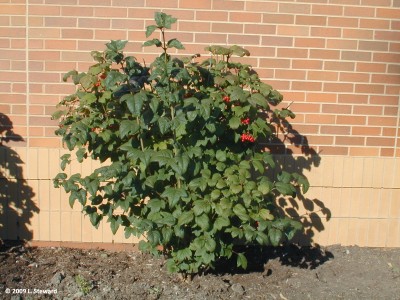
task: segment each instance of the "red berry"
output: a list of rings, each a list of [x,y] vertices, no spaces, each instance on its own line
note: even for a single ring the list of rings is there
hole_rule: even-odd
[[[224,96],[223,99],[224,102],[229,103],[230,101],[230,97],[228,96]]]
[[[104,79],[108,76],[104,73],[102,73],[100,76],[101,79]]]
[[[95,86],[98,87],[101,85],[101,82],[99,81],[95,83]]]

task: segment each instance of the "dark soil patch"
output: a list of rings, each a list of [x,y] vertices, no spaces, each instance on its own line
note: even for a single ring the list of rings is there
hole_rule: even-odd
[[[215,272],[197,276],[190,281],[184,281],[176,275],[168,274],[165,270],[163,260],[136,252],[113,252],[101,250],[86,250],[63,248],[32,248],[21,245],[4,245],[0,252],[0,299],[7,299],[184,299],[316,299],[400,299],[400,249],[386,249],[334,246],[322,248],[299,247],[293,246],[277,248],[247,249],[249,256],[249,270],[245,272],[236,269],[234,264],[227,262],[221,263]],[[53,291],[52,295],[38,294]]]

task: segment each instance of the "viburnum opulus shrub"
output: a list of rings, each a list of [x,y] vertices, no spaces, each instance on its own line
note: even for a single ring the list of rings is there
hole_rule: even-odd
[[[283,171],[276,175],[266,176],[266,172],[275,167],[274,157],[260,145],[259,140],[267,141],[274,136],[274,127],[295,114],[288,109],[272,109],[282,101],[282,95],[260,79],[250,66],[232,60],[233,56],[247,56],[250,52],[238,46],[225,47],[209,46],[210,57],[199,63],[195,62],[198,55],[183,59],[174,58],[168,53],[170,49],[185,49],[177,39],[166,40],[165,33],[177,19],[163,13],[155,13],[155,25],[147,26],[146,37],[160,30],[160,37],[145,42],[143,46],[157,46],[162,52],[148,67],[122,52],[127,41],[111,41],[104,52],[92,51],[92,56],[96,62],[85,72],[70,71],[63,79],[71,77],[77,88],[75,93],[66,97],[59,105],[63,108],[53,116],[59,120],[59,128],[56,132],[79,162],[89,158],[106,163],[88,176],[58,174],[54,181],[56,187],[62,186],[69,195],[70,206],[78,201],[95,227],[103,219],[109,221],[113,234],[122,226],[127,238],[133,235],[142,238],[139,244],[140,249],[155,254],[162,252],[167,259],[168,271],[192,274],[212,268],[218,259],[236,257],[238,266],[246,269],[247,261],[243,253],[237,251],[235,245],[278,245],[285,240],[290,240],[302,227],[300,223],[278,213],[276,199],[282,195],[294,195],[300,186],[305,193],[308,187],[307,179],[298,174]],[[68,154],[61,156],[61,167],[63,171],[73,158]]]

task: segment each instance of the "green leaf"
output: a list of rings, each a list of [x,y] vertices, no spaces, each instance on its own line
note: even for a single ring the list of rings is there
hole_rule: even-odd
[[[257,187],[257,190],[261,192],[263,195],[267,195],[270,191],[271,190],[270,183],[268,181],[264,180],[262,181],[261,181]]]
[[[205,231],[209,228],[210,224],[210,221],[207,215],[206,214],[202,214],[202,215],[196,217],[195,220],[196,224],[204,231]]]
[[[205,200],[198,200],[194,201],[193,211],[196,216],[198,216],[202,214],[203,213],[207,213],[210,211],[211,207],[209,202]]]
[[[178,220],[177,225],[180,226],[190,223],[194,218],[194,216],[193,211],[185,211],[179,216]]]
[[[85,158],[86,154],[86,149],[84,148],[80,148],[76,153],[76,155],[78,162],[82,163],[84,158]]]
[[[128,41],[126,40],[110,40],[112,41],[106,44],[107,48],[113,51],[117,51],[116,52],[123,50],[126,45]]]
[[[147,94],[142,91],[133,95],[132,94],[124,95],[121,99],[121,101],[126,101],[129,110],[132,114],[134,116],[138,116],[141,114],[141,110],[145,101],[147,100]]]
[[[72,70],[70,71],[63,76],[63,80],[65,83],[68,79],[70,77],[78,75],[78,72],[76,70]]]
[[[147,25],[146,32],[146,38],[148,38],[157,28],[157,26],[155,25],[149,25],[148,27]]]
[[[164,134],[168,132],[171,126],[171,123],[169,119],[165,117],[160,117],[157,122],[158,124],[159,129],[161,134]]]
[[[220,230],[224,227],[228,227],[230,224],[229,218],[220,216],[215,220],[214,224],[214,228],[218,230]]]
[[[215,156],[217,160],[221,162],[225,162],[226,160],[226,152],[222,150],[217,150],[216,155],[217,156]]]
[[[229,120],[229,124],[230,128],[235,129],[236,129],[241,125],[241,121],[240,118],[239,118],[235,116],[233,117]]]
[[[244,254],[242,253],[238,253],[237,256],[237,267],[240,267],[244,269],[247,269],[247,260]]]
[[[296,191],[292,184],[288,183],[280,182],[276,182],[275,185],[276,189],[283,195],[285,196],[288,195],[293,195]]]
[[[165,197],[168,199],[169,205],[170,207],[174,207],[179,201],[182,197],[187,197],[187,192],[182,188],[177,188],[169,187],[165,189],[165,190],[161,195],[161,197]]]
[[[271,228],[268,233],[268,235],[272,245],[276,247],[279,246],[282,236],[282,231],[278,229],[274,228]]]
[[[119,131],[120,133],[120,137],[123,138],[127,136],[136,134],[139,131],[140,127],[137,123],[136,121],[130,120],[125,120],[120,123]]]
[[[274,217],[268,209],[264,209],[264,208],[259,211],[259,214],[262,219],[271,221],[274,220]]]
[[[172,39],[168,41],[167,46],[168,48],[185,49],[181,42],[176,39]]]
[[[243,206],[242,204],[236,204],[233,208],[233,212],[243,221],[248,221],[250,218],[246,210]]]
[[[161,47],[162,45],[161,41],[159,39],[155,38],[154,39],[146,41],[145,43],[144,41],[143,47],[151,46],[155,45],[157,47]]]
[[[254,106],[261,106],[263,108],[268,108],[268,104],[267,101],[263,95],[259,93],[252,93],[249,99],[249,103],[253,105]]]

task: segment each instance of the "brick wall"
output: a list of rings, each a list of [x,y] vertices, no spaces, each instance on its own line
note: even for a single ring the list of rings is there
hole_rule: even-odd
[[[333,0],[267,1],[179,0],[137,0],[133,1],[103,0],[2,0],[0,6],[0,110],[11,118],[15,132],[23,137],[29,147],[60,147],[60,141],[52,135],[56,124],[48,118],[56,103],[65,95],[73,91],[72,83],[61,83],[62,74],[72,69],[84,71],[91,62],[90,50],[103,50],[105,43],[111,39],[127,39],[131,42],[126,50],[140,59],[152,60],[152,48],[142,48],[145,27],[151,23],[155,11],[162,10],[177,17],[179,21],[170,34],[180,39],[186,47],[183,54],[204,53],[203,47],[212,44],[238,44],[247,47],[253,55],[246,61],[252,64],[263,79],[284,93],[286,105],[293,101],[291,108],[298,114],[294,123],[296,130],[307,136],[309,144],[323,154],[359,156],[392,156],[400,155],[399,148],[398,115],[400,83],[400,0]]]
[[[179,18],[169,35],[180,39],[187,48],[178,54],[200,53],[206,57],[204,47],[213,44],[237,44],[248,48],[252,55],[244,60],[251,64],[263,79],[282,92],[285,98],[284,105],[289,105],[297,115],[293,127],[321,157],[321,164],[313,167],[309,175],[312,187],[309,193],[310,200],[319,200],[330,209],[332,218],[328,221],[322,211],[316,212],[320,217],[324,230],[315,232],[315,240],[324,244],[337,243],[377,246],[400,246],[400,200],[399,196],[400,144],[399,116],[400,86],[400,0],[184,0],[0,0],[0,108],[1,134],[5,135],[7,126],[14,129],[6,134],[15,136],[4,143],[14,156],[19,156],[18,171],[13,175],[4,168],[12,155],[0,155],[0,186],[4,178],[30,190],[32,203],[38,210],[32,212],[27,228],[32,231],[31,238],[42,241],[106,242],[123,241],[122,235],[115,238],[110,235],[108,229],[94,231],[83,217],[78,206],[72,211],[68,209],[66,196],[52,187],[51,180],[59,169],[57,162],[61,149],[60,139],[53,134],[57,124],[49,118],[57,103],[66,95],[75,91],[72,83],[62,83],[62,75],[73,68],[84,72],[91,63],[90,50],[104,50],[104,44],[111,39],[128,39],[127,52],[150,63],[156,54],[155,48],[142,48],[146,26],[153,23],[154,12],[161,10]],[[13,218],[7,220],[13,231],[6,232],[7,237],[14,238],[19,235]],[[298,154],[300,148],[293,145],[286,146]],[[4,194],[19,197],[11,188]]]

